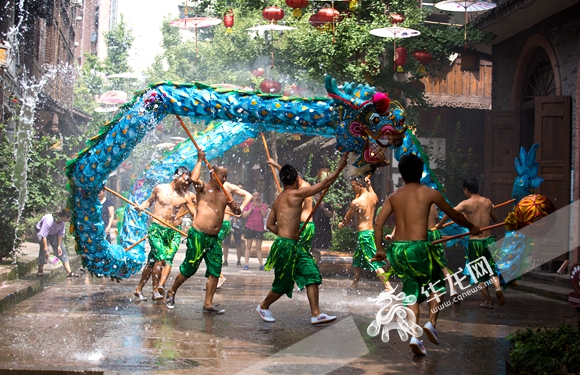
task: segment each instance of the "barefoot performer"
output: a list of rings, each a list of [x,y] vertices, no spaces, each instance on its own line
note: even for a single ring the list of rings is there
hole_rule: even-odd
[[[428,219],[431,205],[435,204],[458,224],[468,228],[473,235],[478,234],[480,229],[451,207],[439,192],[420,184],[421,177],[423,172],[423,161],[413,153],[402,157],[399,163],[399,169],[405,185],[386,198],[385,203],[375,222],[375,243],[378,251],[372,261],[384,261],[386,257],[382,242],[382,229],[389,216],[394,212],[396,223],[396,231],[392,242],[388,248],[388,257],[391,264],[391,268],[403,281],[403,292],[408,296],[416,296],[416,302],[408,306],[415,315],[417,325],[419,322],[419,304],[427,299],[423,291],[431,289],[429,297],[429,320],[423,328],[432,344],[440,344],[436,329],[438,311],[437,307],[441,304],[445,286],[440,265],[436,261],[435,248],[427,239]],[[411,337],[410,346],[415,355],[427,355],[422,341],[415,337]]]
[[[495,292],[499,307],[506,303],[502,291],[494,258],[492,254],[495,252],[495,240],[490,230],[486,230],[481,233],[476,235],[472,234],[470,236],[466,253],[468,264],[484,256],[491,268],[493,275],[483,275],[475,281],[480,283],[482,293],[485,301],[479,305],[484,308],[494,309],[494,306],[486,282],[491,278],[495,288]],[[456,206],[455,210],[464,214],[467,219],[482,228],[490,225],[490,221],[497,222],[498,218],[491,200],[478,194],[478,181],[474,178],[468,178],[463,183],[463,191],[467,198]],[[440,229],[449,218],[446,214],[436,226]]]
[[[356,197],[351,203],[349,208],[343,220],[338,226],[339,229],[343,228],[356,217],[358,234],[357,247],[354,252],[353,256],[354,278],[353,282],[349,289],[351,292],[357,289],[361,274],[361,268],[373,270],[384,285],[385,290],[391,290],[392,288],[385,274],[385,269],[388,267],[386,262],[370,262],[375,255],[376,251],[373,226],[376,206],[379,200],[372,187],[370,176],[364,177],[360,175],[349,178],[351,185]]]
[[[196,273],[203,258],[207,267],[205,276],[209,279],[206,285],[206,295],[202,312],[222,314],[226,311],[213,306],[213,298],[221,271],[223,253],[218,235],[222,227],[226,206],[229,206],[235,215],[240,215],[241,211],[236,202],[229,199],[221,188],[227,179],[228,171],[224,166],[213,166],[209,182],[205,183],[199,179],[193,180],[193,185],[196,191],[198,205],[195,219],[188,233],[186,257],[180,267],[180,272],[166,296],[165,301],[168,308],[173,309],[175,304],[175,295],[180,286],[189,278]],[[198,160],[203,160],[200,156]]]
[[[180,233],[168,227],[158,220],[154,220],[148,229],[148,237],[151,250],[148,256],[147,262],[138,285],[133,293],[139,301],[146,301],[141,291],[152,274],[152,300],[163,300],[164,283],[169,274],[175,254],[178,249],[181,238]],[[192,183],[191,175],[186,167],[178,167],[175,172],[171,183],[157,185],[152,191],[150,197],[137,207],[139,211],[143,211],[152,205],[154,206],[154,214],[165,221],[179,224],[181,219],[177,219],[177,215],[184,205],[194,216],[195,212],[194,197],[193,193],[187,191]],[[195,165],[199,176],[202,163],[198,162],[199,166]]]
[[[267,322],[275,321],[269,309],[271,304],[278,300],[284,293],[291,299],[295,281],[300,289],[306,286],[311,312],[311,324],[319,324],[334,321],[336,317],[320,312],[319,305],[319,293],[318,286],[323,282],[316,262],[310,253],[299,245],[299,227],[305,199],[312,196],[330,186],[336,179],[347,164],[347,152],[339,162],[338,168],[319,183],[308,187],[299,188],[298,174],[295,168],[289,165],[283,166],[280,170],[280,179],[285,189],[277,197],[272,205],[272,209],[267,221],[267,228],[279,236],[273,244],[265,266],[267,271],[274,268],[275,275],[271,290],[256,310],[262,319]]]

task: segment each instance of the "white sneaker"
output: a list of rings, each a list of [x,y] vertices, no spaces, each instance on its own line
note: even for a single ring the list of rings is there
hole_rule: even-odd
[[[439,345],[440,341],[438,337],[437,331],[430,321],[428,321],[423,328],[429,339],[433,344]]]
[[[418,356],[426,356],[427,352],[423,344],[423,341],[416,338],[417,337],[412,337],[410,341],[410,346],[413,353]]]
[[[332,321],[336,320],[336,316],[332,316],[324,313],[321,313],[319,316],[315,317],[311,317],[311,323],[314,325],[332,322]]]
[[[275,322],[275,319],[274,319],[270,310],[261,309],[260,305],[258,305],[256,309],[256,310],[263,320],[267,322]]]

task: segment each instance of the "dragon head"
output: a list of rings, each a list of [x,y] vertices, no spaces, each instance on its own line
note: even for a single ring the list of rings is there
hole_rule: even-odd
[[[342,92],[338,87],[335,79],[327,76],[325,80],[325,86],[329,96],[333,98],[337,104],[340,122],[337,131],[337,149],[344,152],[348,151],[361,155],[354,165],[372,164],[385,165],[389,163],[385,156],[386,147],[398,147],[402,144],[407,126],[405,120],[405,111],[391,102],[387,94],[380,92],[376,92],[374,88],[367,85],[356,85],[352,83],[345,83]]]

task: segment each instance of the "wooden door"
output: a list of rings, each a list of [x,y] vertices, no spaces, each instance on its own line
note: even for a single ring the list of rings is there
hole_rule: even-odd
[[[484,181],[483,188],[480,193],[484,196],[489,198],[494,204],[497,204],[511,199],[513,183],[516,176],[514,161],[519,152],[520,145],[520,112],[498,111],[487,112],[485,130]],[[503,220],[513,208],[512,205],[507,205],[496,210],[499,220]],[[504,231],[503,227],[493,231],[493,234],[503,237]]]
[[[557,210],[570,204],[571,194],[570,186],[571,180],[571,101],[569,96],[535,97],[535,117],[534,142],[540,144],[536,159],[540,165],[538,175],[546,179],[536,192],[549,198],[554,204]],[[549,243],[545,241],[535,242],[537,247],[535,253],[540,255],[539,261],[543,263],[558,257],[559,262],[567,259],[567,254],[559,257],[563,248],[568,248],[567,243],[561,243],[569,240],[569,226],[551,229],[559,232],[557,236],[562,241],[553,241]],[[553,272],[558,265],[551,267]]]

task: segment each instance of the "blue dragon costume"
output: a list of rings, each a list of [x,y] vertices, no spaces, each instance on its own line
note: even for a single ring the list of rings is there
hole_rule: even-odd
[[[387,147],[394,147],[397,160],[407,153],[415,153],[425,161],[422,183],[439,190],[444,191],[430,169],[428,158],[405,121],[405,110],[390,101],[388,96],[367,85],[348,83],[339,88],[335,80],[328,75],[324,80],[328,97],[303,98],[268,94],[246,90],[236,90],[199,83],[180,84],[168,82],[153,84],[146,89],[136,93],[132,101],[122,106],[116,117],[101,128],[101,132],[87,142],[87,147],[66,164],[70,195],[69,206],[72,212],[71,229],[77,244],[76,252],[81,256],[84,267],[95,276],[125,279],[138,272],[145,262],[145,244],[141,243],[125,251],[147,233],[147,216],[127,206],[119,245],[106,242],[98,193],[104,186],[108,177],[126,159],[137,144],[167,115],[189,116],[193,121],[212,120],[214,125],[196,140],[209,161],[262,131],[336,137],[336,150],[358,154],[355,166],[367,164],[384,165],[388,163],[383,154]],[[175,167],[183,165],[191,168],[197,162],[197,151],[189,140],[183,142],[161,161],[151,163],[133,185],[129,198],[132,202],[141,202],[148,197],[155,185],[171,181]]]
[[[136,94],[131,102],[123,105],[115,118],[103,126],[100,133],[87,142],[87,147],[66,164],[70,191],[69,206],[72,212],[71,230],[75,237],[79,254],[86,269],[94,275],[120,279],[127,278],[139,271],[145,260],[144,243],[139,244],[125,253],[124,249],[135,243],[146,234],[147,217],[138,213],[131,207],[126,209],[120,245],[110,244],[105,238],[98,193],[103,187],[109,175],[126,159],[137,144],[166,116],[172,114],[189,117],[195,120],[218,120],[220,124],[196,140],[210,160],[261,131],[270,131],[336,137],[338,150],[359,155],[356,165],[388,163],[382,155],[387,146],[401,146],[408,135],[404,109],[390,103],[388,96],[367,85],[344,84],[341,90],[334,79],[327,76],[324,83],[329,97],[319,98],[290,97],[251,91],[226,89],[201,83],[179,84],[168,82],[154,84]],[[147,177],[137,181],[128,199],[141,202],[156,184],[169,182],[174,169],[163,167],[146,170]],[[182,165],[193,165],[196,161],[196,151],[189,145],[183,145],[182,154],[171,160]]]

